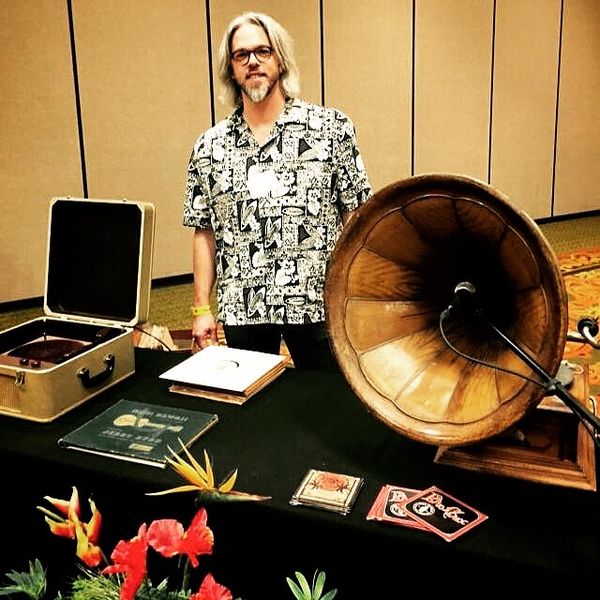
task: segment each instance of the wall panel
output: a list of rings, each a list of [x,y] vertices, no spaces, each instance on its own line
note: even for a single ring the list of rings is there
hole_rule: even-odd
[[[2,269],[0,280],[0,302],[43,296],[44,290],[48,208],[51,197],[64,195],[81,196],[82,186],[67,8],[66,3],[53,0],[22,0],[0,3],[0,36],[1,42],[0,71],[2,78],[2,92],[0,96],[1,130],[1,156],[0,165],[2,217],[0,221],[0,262]]]
[[[369,3],[349,3],[343,0],[324,0],[324,50],[325,103],[343,110],[351,117],[356,127],[358,140],[371,183],[374,190],[411,175],[412,13],[412,0],[375,0]]]
[[[488,161],[493,6],[493,0],[420,0],[416,2],[415,113],[415,173],[434,172],[446,172],[469,175],[487,181]]]
[[[211,0],[210,5],[213,71],[215,84],[215,105],[216,121],[221,120],[231,113],[232,107],[222,104],[219,99],[220,87],[217,75],[218,51],[223,34],[231,19],[244,12],[251,11],[265,13],[277,20],[289,33],[294,41],[296,58],[300,73],[301,89],[301,97],[308,101],[320,103],[321,99],[320,21],[318,0],[297,0],[293,2],[282,2],[278,0],[258,0],[251,2],[244,0],[231,0],[227,2]]]
[[[600,163],[600,3],[596,0],[564,0],[562,59],[561,63],[555,193],[554,213],[558,215],[600,209],[600,188],[597,175]]]
[[[217,79],[211,99],[210,60],[215,74],[219,41],[230,18],[248,9],[271,14],[289,30],[295,41],[304,99],[340,108],[352,118],[374,190],[413,173],[434,172],[464,173],[491,182],[536,219],[600,209],[600,194],[595,175],[600,159],[600,3],[596,0],[372,0],[369,4],[334,0],[255,0],[208,1],[186,0],[19,0],[0,3],[2,93],[0,97],[2,201],[0,260],[6,267],[0,277],[0,303],[43,295],[48,206],[52,196],[84,196],[84,180],[90,197],[132,199],[153,202],[157,208],[157,233],[153,276],[157,278],[191,272],[191,232],[181,225],[187,162],[193,143],[199,134],[232,109],[219,104]],[[72,4],[79,82],[75,81],[72,62],[68,8]],[[75,91],[79,83],[86,172],[82,168]]]
[[[191,231],[181,225],[187,165],[193,143],[198,133],[210,125],[210,100],[204,3],[194,0],[148,0],[141,5],[137,0],[73,0],[74,24],[78,59],[89,196],[99,198],[125,198],[154,203],[158,212],[153,277],[191,272]]]
[[[495,46],[492,127],[491,183],[507,195],[515,205],[524,210],[533,218],[550,216],[551,212],[555,123],[557,92],[561,1],[557,0],[500,0],[497,4]]]

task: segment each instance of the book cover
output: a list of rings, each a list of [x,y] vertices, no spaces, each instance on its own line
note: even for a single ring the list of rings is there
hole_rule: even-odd
[[[64,448],[86,452],[162,468],[166,467],[166,457],[171,455],[169,448],[176,452],[181,450],[180,439],[187,448],[199,437],[218,422],[218,415],[200,411],[163,406],[158,406],[136,401],[121,399],[106,410],[76,429],[59,439],[59,445]]]
[[[160,375],[159,377],[173,382],[172,391],[202,396],[212,399],[241,403],[285,371],[286,356],[233,348],[226,346],[210,346],[189,357]]]

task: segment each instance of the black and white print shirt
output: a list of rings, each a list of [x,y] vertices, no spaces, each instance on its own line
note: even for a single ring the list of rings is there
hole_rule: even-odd
[[[218,319],[228,325],[243,325],[268,323],[299,324],[325,321],[324,291],[327,263],[341,231],[341,214],[355,209],[371,195],[371,189],[356,142],[354,127],[350,119],[340,111],[296,100],[288,100],[266,143],[261,146],[257,144],[239,110],[204,133],[195,143],[189,164],[183,222],[185,226],[214,229],[216,244],[216,258]]]

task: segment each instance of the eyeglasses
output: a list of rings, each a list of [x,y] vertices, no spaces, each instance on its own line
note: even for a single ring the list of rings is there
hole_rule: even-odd
[[[263,45],[252,49],[239,49],[232,52],[232,59],[237,63],[243,65],[247,65],[249,62],[251,54],[255,56],[256,60],[260,63],[264,62],[271,57],[273,50],[270,46]]]

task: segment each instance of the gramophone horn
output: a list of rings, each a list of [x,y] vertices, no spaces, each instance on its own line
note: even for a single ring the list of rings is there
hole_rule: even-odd
[[[359,209],[345,227],[332,255],[325,288],[326,315],[334,352],[347,381],[372,414],[400,433],[422,442],[446,446],[466,444],[483,440],[507,429],[540,401],[546,392],[535,380],[535,374],[488,328],[466,311],[447,321],[447,339],[465,355],[497,368],[466,359],[449,348],[439,330],[440,315],[453,301],[458,284],[469,282],[477,291],[477,303],[488,319],[521,347],[554,377],[560,365],[567,334],[567,295],[555,254],[533,220],[510,204],[506,197],[490,186],[468,177],[448,175],[422,175],[399,181],[377,192]]]

